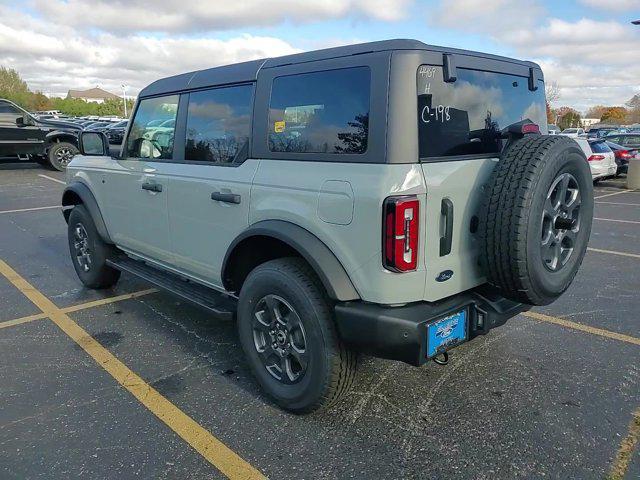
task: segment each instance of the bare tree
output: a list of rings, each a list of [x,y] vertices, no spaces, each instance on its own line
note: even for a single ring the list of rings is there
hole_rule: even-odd
[[[546,99],[549,104],[553,104],[555,102],[560,99],[561,95],[560,87],[556,81],[545,84],[545,91]]]

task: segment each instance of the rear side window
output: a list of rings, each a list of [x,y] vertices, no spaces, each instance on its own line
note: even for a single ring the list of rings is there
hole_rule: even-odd
[[[622,137],[622,144],[625,146],[636,146],[640,145],[640,136],[631,135],[627,135],[627,136]]]
[[[269,129],[268,139],[270,152],[324,153],[337,154],[363,154],[367,148],[369,123],[370,67],[351,68],[278,77],[273,82],[269,113]]]
[[[138,106],[127,141],[126,157],[135,158],[164,159],[171,159],[173,155],[173,149],[175,130],[175,123],[178,107],[179,95],[143,99]]]
[[[590,142],[590,144],[591,148],[594,153],[605,153],[610,152],[612,151],[608,145],[603,141],[601,142]]]
[[[443,79],[443,69],[439,66],[421,65],[417,71],[419,150],[420,158],[497,153],[502,150],[502,141],[499,137],[500,130],[516,122],[527,119],[541,126],[542,131],[546,126],[546,111],[544,89],[544,84],[540,81],[536,91],[530,91],[528,87],[528,78],[513,75],[457,68],[457,81],[446,84]]]
[[[239,160],[244,160],[242,153],[246,155],[250,132],[252,105],[252,86],[248,85],[235,86],[189,93],[189,101],[186,133],[185,160],[221,163],[232,163]]]

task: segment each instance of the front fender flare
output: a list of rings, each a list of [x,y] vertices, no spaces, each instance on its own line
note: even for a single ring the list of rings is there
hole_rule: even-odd
[[[79,131],[78,133],[67,131],[58,130],[54,130],[46,134],[46,140],[47,144],[51,144],[59,139],[73,143],[77,146]]]
[[[280,220],[264,220],[252,225],[238,236],[232,243],[228,249],[222,265],[222,279],[227,278],[227,270],[229,261],[235,249],[242,241],[255,236],[263,236],[272,237],[285,243],[298,252],[309,264],[316,273],[325,287],[330,298],[340,301],[359,300],[360,297],[343,266],[329,248],[319,239],[309,231],[295,224]]]
[[[79,181],[75,181],[67,186],[63,192],[62,201],[63,212],[66,221],[68,222],[68,216],[72,206],[81,203],[87,208],[94,222],[99,235],[106,243],[113,244],[108,232],[102,215],[95,197],[87,185]]]

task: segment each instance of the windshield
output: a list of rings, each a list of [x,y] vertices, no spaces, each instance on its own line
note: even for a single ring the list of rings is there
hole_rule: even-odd
[[[574,128],[569,128],[571,129],[566,129],[561,133],[577,133],[578,131],[578,130]]]
[[[528,77],[458,68],[456,82],[444,83],[442,67],[437,66],[421,65],[417,71],[419,149],[420,158],[475,154],[500,153],[503,141],[499,137],[500,130],[514,123],[527,119],[539,125],[543,133],[547,133],[546,108],[544,90],[544,84],[541,80],[535,92],[528,89]]]

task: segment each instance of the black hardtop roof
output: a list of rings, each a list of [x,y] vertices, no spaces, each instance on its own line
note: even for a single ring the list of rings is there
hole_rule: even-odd
[[[222,66],[172,76],[157,80],[146,87],[140,92],[139,97],[143,97],[211,86],[255,81],[261,69],[328,59],[383,51],[404,50],[422,50],[479,57],[539,68],[535,63],[484,53],[452,48],[428,45],[417,40],[401,39],[395,39],[343,46],[293,54],[274,58],[269,58]]]

